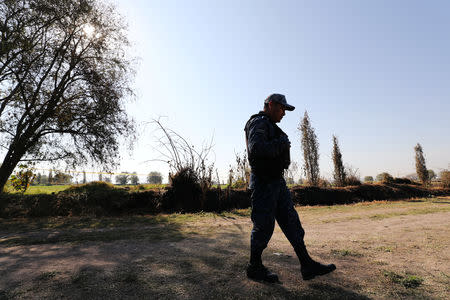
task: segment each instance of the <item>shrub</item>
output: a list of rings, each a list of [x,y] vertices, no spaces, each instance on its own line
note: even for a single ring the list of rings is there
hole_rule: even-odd
[[[361,185],[360,177],[358,169],[350,166],[347,166],[346,169],[346,176],[344,181],[344,185],[347,186],[354,186]]]
[[[372,183],[374,180],[372,176],[365,176],[364,178],[364,182],[368,183]]]
[[[202,189],[200,184],[200,180],[197,174],[193,169],[187,167],[183,168],[173,175],[169,173],[169,180],[170,188],[166,196],[166,205],[165,209],[177,211],[185,211],[190,212],[198,210],[202,207]]]
[[[392,183],[403,184],[416,184],[413,181],[407,178],[394,178],[392,181]]]
[[[346,177],[345,181],[345,185],[348,186],[354,186],[361,185],[361,182],[358,176],[352,175],[350,175]]]
[[[332,186],[330,182],[330,181],[326,180],[328,179],[323,178],[319,178],[318,182],[318,186],[322,188],[327,188]],[[312,182],[311,184],[308,184],[312,186],[313,186]]]
[[[108,183],[95,181],[83,185],[73,186],[57,194],[57,199],[56,210],[58,211],[58,215],[73,215],[92,214],[99,215],[121,211],[123,205],[125,205],[128,200],[128,192],[125,190],[120,188],[116,188],[111,184]]]
[[[441,183],[444,188],[450,188],[450,171],[446,170],[445,170],[440,173],[440,175]]]
[[[382,172],[384,173],[381,173],[376,176],[376,180],[379,182],[386,183],[392,183],[393,181],[393,176],[386,172]]]

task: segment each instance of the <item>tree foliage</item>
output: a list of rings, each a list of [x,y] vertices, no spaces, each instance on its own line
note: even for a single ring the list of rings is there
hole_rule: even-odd
[[[54,176],[53,179],[54,183],[57,184],[68,184],[72,183],[72,178],[73,178],[70,174],[66,174],[66,173],[60,171],[56,171]]]
[[[133,172],[130,176],[130,183],[133,185],[138,185],[139,183],[139,177],[138,177],[136,172]]]
[[[372,176],[365,176],[364,178],[364,182],[368,183],[372,183],[374,180]]]
[[[147,182],[150,184],[161,184],[162,182],[162,175],[161,173],[156,171],[153,171],[149,173],[147,177]]]
[[[415,156],[416,172],[420,180],[424,185],[428,183],[428,174],[429,176],[428,170],[427,170],[422,148],[420,144],[419,143],[414,147],[415,152]]]
[[[36,175],[33,173],[32,169],[32,165],[22,164],[21,163],[18,167],[19,170],[14,174],[11,176],[10,181],[13,188],[17,191],[24,193],[32,183],[34,180]]]
[[[346,174],[342,159],[342,155],[340,151],[340,147],[339,146],[337,137],[333,134],[333,149],[332,156],[334,167],[333,177],[336,185],[339,186],[344,186],[345,184],[346,178]]]
[[[129,176],[128,172],[121,172],[121,174],[117,175],[116,175],[115,179],[116,183],[120,184],[121,185],[126,185],[130,179],[130,174]]]
[[[389,183],[393,182],[394,179],[393,179],[392,175],[387,172],[385,172],[378,174],[376,177],[376,181],[379,182],[385,183]]]
[[[301,132],[301,145],[303,152],[304,160],[304,164],[303,169],[307,180],[312,186],[317,186],[319,182],[319,155],[318,150],[319,144],[314,129],[311,125],[309,117],[307,111],[305,111],[304,116],[298,128]]]
[[[444,188],[450,188],[450,171],[446,170],[442,171],[441,171],[440,175],[440,179],[441,183]]]
[[[127,58],[126,51],[128,44],[125,27],[114,7],[99,0],[5,0],[0,2],[0,141],[5,154],[0,171],[0,190],[20,161],[53,161],[62,159],[72,165],[85,163],[89,161],[109,166],[115,165],[118,149],[118,137],[123,136],[133,136],[133,123],[128,117],[123,108],[123,100],[132,93],[130,87],[130,79],[133,72],[131,60]]]

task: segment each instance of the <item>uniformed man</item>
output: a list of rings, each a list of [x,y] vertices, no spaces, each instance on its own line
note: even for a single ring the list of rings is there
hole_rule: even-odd
[[[273,233],[275,221],[276,220],[285,235],[293,247],[299,259],[301,266],[301,273],[304,280],[308,280],[320,275],[326,274],[336,269],[334,264],[324,265],[313,260],[309,255],[304,243],[304,232],[297,213],[292,202],[290,192],[283,177],[284,170],[288,168],[290,163],[290,142],[287,135],[275,124],[280,122],[284,115],[286,110],[293,111],[295,107],[288,104],[284,95],[278,94],[272,94],[264,102],[264,110],[250,117],[245,127],[248,157],[251,168],[250,182],[252,209],[251,217],[253,224],[253,229],[251,235],[251,245],[250,262],[247,267],[247,276],[252,279],[278,283],[278,276],[267,269],[262,263],[261,256]]]

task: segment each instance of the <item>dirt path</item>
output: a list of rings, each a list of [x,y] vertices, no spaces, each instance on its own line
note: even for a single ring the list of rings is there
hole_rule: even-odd
[[[450,199],[443,198],[429,201],[382,203],[329,207],[298,208],[306,233],[306,241],[311,255],[321,261],[335,263],[338,268],[334,273],[306,282],[301,280],[298,262],[290,245],[277,226],[273,237],[263,257],[264,263],[281,276],[282,284],[267,284],[251,281],[245,277],[244,270],[247,261],[251,223],[248,216],[232,215],[216,215],[200,216],[191,220],[148,225],[140,223],[129,226],[114,226],[110,228],[93,228],[26,230],[0,229],[0,298],[46,298],[95,299],[102,298],[119,299],[130,298],[203,299],[314,298],[381,299],[404,298],[448,298],[450,294]]]

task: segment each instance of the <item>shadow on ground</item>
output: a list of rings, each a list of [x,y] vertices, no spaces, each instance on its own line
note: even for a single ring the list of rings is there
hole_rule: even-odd
[[[213,231],[195,234],[182,229],[174,223],[163,227],[129,231],[117,230],[106,234],[108,238],[97,237],[106,233],[96,233],[76,232],[64,233],[56,238],[26,241],[26,237],[18,237],[14,243],[3,244],[0,250],[0,260],[2,267],[0,271],[0,299],[19,298],[41,298],[98,299],[102,298],[117,299],[133,299],[137,298],[158,299],[264,299],[268,298],[283,299],[369,299],[356,288],[359,284],[340,277],[338,272],[307,282],[301,281],[298,262],[292,257],[276,257],[268,253],[265,258],[268,264],[281,273],[283,284],[269,284],[247,280],[244,271],[248,258],[249,237],[247,228],[242,228],[240,224],[218,227]]]

